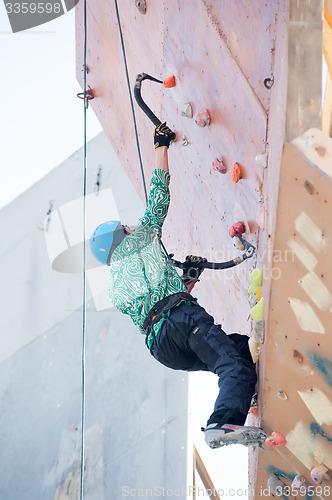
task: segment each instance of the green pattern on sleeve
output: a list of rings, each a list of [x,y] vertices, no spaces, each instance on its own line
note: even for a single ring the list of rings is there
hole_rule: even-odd
[[[144,333],[143,328],[144,319],[151,308],[161,299],[172,294],[186,290],[184,283],[172,264],[162,251],[161,242],[161,229],[166,217],[170,201],[169,183],[171,178],[165,170],[155,169],[152,173],[150,184],[150,194],[146,210],[135,231],[124,239],[114,252],[110,264],[110,281],[109,296],[114,306],[122,312],[129,315],[136,326]],[[154,326],[155,335],[160,331],[161,321]]]

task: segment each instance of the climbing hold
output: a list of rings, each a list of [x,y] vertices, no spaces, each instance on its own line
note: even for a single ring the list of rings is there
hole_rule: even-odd
[[[258,417],[259,411],[257,406],[253,406],[252,407],[251,406],[249,410],[249,414],[251,414],[251,415],[256,417],[257,415]]]
[[[264,298],[262,297],[254,307],[253,306],[249,313],[253,320],[258,321],[262,321],[263,319],[263,318]]]
[[[264,339],[265,325],[264,321],[254,321],[252,325],[252,331],[255,337],[259,339],[263,344]]]
[[[258,165],[259,165],[264,168],[266,168],[268,164],[268,155],[267,153],[263,153],[256,156],[255,159]]]
[[[252,397],[250,405],[250,408],[248,413],[254,416],[257,416],[258,414],[258,396],[256,392]]]
[[[300,352],[295,349],[293,351],[293,357],[297,360],[299,364],[302,364],[304,360],[303,356]]]
[[[232,241],[234,246],[237,250],[243,251],[245,250],[245,246],[243,242],[237,237],[239,236],[234,236]]]
[[[305,494],[309,485],[308,481],[301,475],[299,474],[297,474],[294,478],[291,485],[291,489],[297,492]]]
[[[204,127],[211,124],[211,118],[208,110],[207,109],[203,111],[196,114],[195,117],[195,122],[198,126],[203,127]]]
[[[305,188],[310,195],[314,194],[315,190],[315,186],[310,182],[311,181],[305,180],[304,185]]]
[[[286,443],[287,442],[284,436],[277,432],[272,432],[271,436],[270,436],[265,440],[265,444],[270,447],[277,447],[284,446]]]
[[[186,103],[182,105],[181,110],[181,115],[183,116],[191,119],[193,116],[193,112],[192,107],[190,103]]]
[[[165,88],[170,88],[175,87],[176,83],[175,77],[176,76],[172,75],[163,80],[163,84]]]
[[[287,400],[288,398],[288,397],[284,391],[283,389],[279,389],[277,395],[278,398],[282,400]]]
[[[258,302],[261,298],[261,287],[259,286],[256,291],[256,294],[255,295]]]
[[[235,162],[232,167],[231,177],[233,181],[233,182],[237,183],[242,177],[242,174],[240,165],[236,162]]]
[[[232,225],[228,232],[231,237],[234,238],[238,233],[241,237],[245,232],[246,234],[246,229],[244,224],[242,221],[238,221]]]
[[[138,9],[141,14],[146,14],[146,1],[144,0],[135,0],[135,5]]]
[[[322,484],[323,480],[327,480],[331,478],[331,473],[328,467],[327,467],[323,464],[322,464],[317,467],[313,468],[310,472],[311,479],[317,484]]]
[[[271,89],[274,83],[274,77],[273,74],[271,78],[265,78],[263,84],[264,82],[264,86],[268,89]]]
[[[250,337],[248,343],[249,350],[254,364],[258,361],[261,351],[261,343],[254,337]]]
[[[272,474],[268,476],[267,485],[268,488],[271,494],[275,494],[279,496],[283,495],[285,491],[285,484],[275,475]]]
[[[227,168],[223,161],[218,159],[219,158],[215,158],[212,162],[212,168],[216,171],[222,174],[224,174],[227,172]]]
[[[189,142],[186,136],[183,136],[182,139],[182,146],[186,146],[190,143]]]
[[[251,284],[248,290],[248,296],[252,295],[251,294],[256,292],[258,288],[262,285],[263,275],[263,269],[261,268],[256,268],[251,272],[250,277]]]

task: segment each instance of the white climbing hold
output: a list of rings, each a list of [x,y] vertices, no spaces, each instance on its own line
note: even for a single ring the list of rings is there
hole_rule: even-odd
[[[279,389],[277,395],[278,398],[282,400],[287,400],[288,398],[288,397],[284,391],[283,389]]]
[[[193,111],[192,107],[190,103],[184,103],[181,108],[181,115],[188,118],[193,118]]]
[[[255,161],[256,159],[257,164],[264,168],[266,168],[268,165],[268,155],[267,153],[263,153],[256,156]]]
[[[331,474],[329,468],[327,467],[323,464],[322,464],[317,467],[313,468],[310,472],[311,479],[317,484],[322,484],[323,480],[327,480],[331,478]]]
[[[135,5],[138,9],[141,14],[145,15],[146,13],[146,1],[144,0],[135,0]]]
[[[237,237],[239,236],[234,236],[232,240],[233,244],[235,248],[241,251],[243,251],[245,250],[245,246],[242,241]]]
[[[254,365],[258,360],[261,352],[261,344],[256,338],[252,337],[250,337],[248,343],[248,345],[251,355]]]
[[[308,482],[302,475],[298,474],[294,477],[294,478],[291,485],[291,489],[298,493],[303,494],[307,492],[308,486],[310,486]]]

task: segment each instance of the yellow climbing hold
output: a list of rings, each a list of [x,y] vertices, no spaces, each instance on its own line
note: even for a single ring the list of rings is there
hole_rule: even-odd
[[[248,296],[252,295],[251,294],[256,292],[258,288],[262,285],[263,273],[263,269],[261,268],[255,268],[251,273],[250,278],[251,284],[248,290]]]
[[[250,313],[249,313],[253,320],[257,321],[261,321],[263,320],[263,316],[264,300],[262,297],[257,304],[250,310]]]

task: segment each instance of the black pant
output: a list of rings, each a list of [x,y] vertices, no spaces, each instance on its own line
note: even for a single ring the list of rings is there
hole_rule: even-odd
[[[248,341],[249,337],[237,334],[228,335],[221,329],[220,325],[215,325],[212,317],[200,306],[194,303],[183,303],[172,309],[169,316],[163,324],[161,330],[152,344],[151,353],[159,362],[168,367],[177,370],[195,371],[200,370],[215,372],[219,378],[219,393],[216,400],[213,413],[207,423],[223,423],[223,417],[228,410],[234,410],[233,415],[227,419],[227,423],[242,425],[245,421],[255,389],[257,379],[256,370],[248,348]]]

